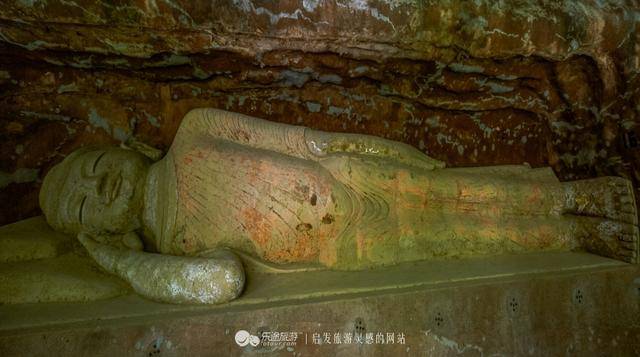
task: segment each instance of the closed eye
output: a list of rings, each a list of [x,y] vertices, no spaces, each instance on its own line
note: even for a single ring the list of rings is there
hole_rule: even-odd
[[[92,171],[94,174],[98,163],[106,153],[106,151],[104,151],[97,157],[94,163],[92,169]]]
[[[83,208],[85,204],[87,197],[88,196],[84,196],[84,197],[81,202],[78,215],[79,219],[79,221],[82,225],[83,215]]]

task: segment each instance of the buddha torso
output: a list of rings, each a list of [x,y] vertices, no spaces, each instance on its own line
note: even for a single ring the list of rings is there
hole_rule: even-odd
[[[155,250],[167,254],[187,256],[222,247],[234,249],[273,263],[302,263],[317,262],[330,267],[353,269],[447,255],[460,255],[470,251],[485,253],[500,249],[504,238],[486,243],[482,236],[495,231],[503,216],[515,215],[548,214],[551,201],[535,193],[539,190],[526,184],[532,177],[556,181],[552,173],[521,167],[427,170],[388,159],[360,154],[340,153],[314,159],[261,148],[256,144],[238,143],[246,133],[236,129],[233,134],[234,141],[216,137],[207,125],[182,125],[164,159],[152,166],[147,182],[146,205],[153,209],[145,209],[145,222]],[[527,198],[528,206],[519,209],[518,197]],[[451,239],[460,236],[466,239]]]
[[[204,135],[183,142],[178,138],[165,158],[157,165],[163,165],[163,177],[168,178],[175,189],[163,190],[175,204],[165,202],[162,206],[176,207],[166,214],[162,237],[158,246],[159,252],[177,255],[192,255],[205,250],[221,247],[236,249],[275,263],[300,262],[316,262],[341,235],[344,230],[346,207],[340,207],[344,192],[341,184],[333,178],[329,172],[316,162],[296,158],[266,150],[257,149]]]
[[[164,159],[156,165],[163,182],[161,192],[162,201],[158,205],[162,217],[157,248],[160,252],[175,255],[193,255],[206,250],[224,247],[235,249],[274,263],[292,263],[319,262],[328,266],[341,266],[345,268],[366,265],[371,261],[379,262],[417,259],[424,255],[424,248],[417,249],[413,241],[418,236],[426,234],[426,230],[418,231],[410,227],[418,227],[429,211],[437,210],[437,205],[431,204],[427,210],[428,193],[425,189],[426,175],[413,175],[406,167],[376,163],[352,156],[336,156],[316,162],[297,158],[267,150],[258,149],[203,135],[183,141],[178,137]]]

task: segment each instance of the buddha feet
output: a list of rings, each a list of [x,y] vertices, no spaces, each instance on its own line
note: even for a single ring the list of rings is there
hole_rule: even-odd
[[[619,177],[601,177],[599,178],[567,182],[563,183],[565,196],[565,205],[566,213],[588,216],[608,218],[612,220],[631,224],[638,225],[638,218],[632,183],[627,179]]]
[[[638,263],[639,239],[638,218],[632,183],[626,179],[618,177],[603,177],[595,179],[583,180],[564,183],[566,204],[565,205],[565,213],[578,216],[578,233],[581,237],[584,248],[591,252],[632,263]]]

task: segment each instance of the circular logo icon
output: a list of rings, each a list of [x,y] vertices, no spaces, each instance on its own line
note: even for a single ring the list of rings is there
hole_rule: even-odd
[[[235,341],[239,346],[243,347],[250,343],[251,337],[253,337],[248,331],[244,330],[240,330],[236,332],[235,337]]]
[[[257,336],[250,334],[248,331],[244,330],[238,330],[235,335],[235,341],[239,346],[243,347],[248,345],[249,344],[254,347],[258,346],[260,343],[260,338]]]

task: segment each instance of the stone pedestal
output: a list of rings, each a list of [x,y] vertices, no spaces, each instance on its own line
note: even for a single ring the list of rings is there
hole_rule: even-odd
[[[576,253],[544,253],[437,262],[423,262],[374,271],[292,273],[276,275],[255,275],[249,280],[246,291],[242,298],[230,304],[213,307],[168,305],[151,302],[132,295],[89,303],[28,304],[0,306],[0,356],[26,355],[182,356],[273,355],[291,356],[450,355],[521,355],[540,356],[563,355],[640,355],[640,267],[588,254]],[[239,329],[264,338],[258,346],[239,346],[234,337]]]

